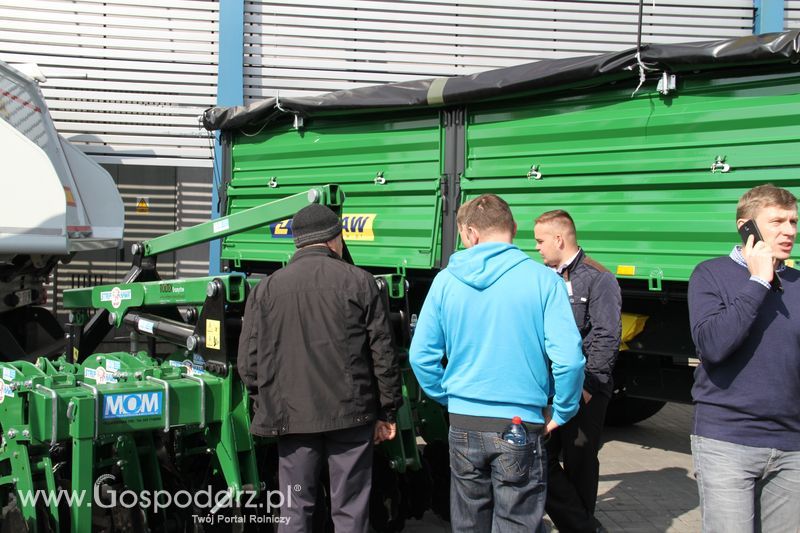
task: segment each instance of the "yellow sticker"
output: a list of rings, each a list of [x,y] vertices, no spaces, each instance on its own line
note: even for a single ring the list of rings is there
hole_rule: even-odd
[[[137,197],[136,208],[136,213],[150,213],[149,201],[149,197]]]
[[[77,362],[79,357],[79,351],[77,347],[73,347],[73,362]]]
[[[63,188],[65,192],[65,196],[67,205],[70,206],[74,207],[76,206],[76,202],[72,191],[71,188],[64,186]]]
[[[208,349],[220,350],[221,346],[220,331],[220,320],[206,320],[206,335],[205,344]]]
[[[374,241],[373,224],[377,216],[376,214],[346,214],[342,216],[343,236],[345,240],[351,240]]]
[[[631,276],[635,275],[636,267],[631,265],[618,265],[616,273],[618,275]]]

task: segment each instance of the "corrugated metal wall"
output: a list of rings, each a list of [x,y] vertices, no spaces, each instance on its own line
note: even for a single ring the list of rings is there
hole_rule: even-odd
[[[301,95],[418,78],[459,75],[544,59],[567,57],[626,49],[636,45],[639,0],[571,1],[533,0],[440,0],[436,1],[308,0],[280,0],[245,3],[245,99],[250,100],[278,94]],[[644,0],[643,42],[669,43],[719,39],[753,34],[753,0],[668,0]]]
[[[800,0],[785,0],[784,21],[784,29],[796,29],[800,28]]]
[[[199,127],[198,117],[204,109],[216,103],[219,3],[211,0],[0,0],[0,59],[8,63],[36,62],[49,80],[41,87],[57,127],[61,133],[100,163],[210,167],[212,157],[207,132]]]

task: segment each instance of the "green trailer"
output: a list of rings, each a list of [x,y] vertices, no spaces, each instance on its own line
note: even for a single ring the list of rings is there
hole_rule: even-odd
[[[339,183],[349,198],[344,212],[345,238],[357,265],[379,272],[407,270],[411,313],[417,313],[432,278],[459,246],[454,215],[460,203],[486,192],[498,193],[510,203],[519,226],[516,244],[538,261],[531,228],[538,213],[557,208],[567,209],[576,220],[580,242],[587,252],[615,273],[622,288],[629,342],[621,355],[615,376],[616,392],[606,421],[617,424],[633,423],[652,415],[667,401],[688,401],[696,357],[688,326],[687,283],[695,264],[729,252],[738,239],[733,216],[738,196],[756,184],[771,182],[800,194],[800,79],[797,31],[718,42],[655,46],[591,57],[546,61],[455,78],[425,80],[344,91],[314,97],[270,99],[241,108],[212,108],[205,113],[206,128],[221,130],[225,151],[223,196],[228,214],[327,180]],[[227,237],[220,255],[236,269],[268,272],[291,255],[290,220],[269,228]]]

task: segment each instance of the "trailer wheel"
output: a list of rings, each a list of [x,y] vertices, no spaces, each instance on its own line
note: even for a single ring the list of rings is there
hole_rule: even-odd
[[[654,415],[663,408],[666,402],[662,401],[638,398],[628,397],[625,393],[624,389],[614,391],[606,413],[605,424],[609,426],[626,426],[638,423]]]

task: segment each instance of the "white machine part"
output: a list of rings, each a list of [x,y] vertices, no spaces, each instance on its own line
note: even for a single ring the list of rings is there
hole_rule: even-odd
[[[0,197],[0,264],[20,254],[67,255],[73,252],[91,249],[114,247],[121,242],[124,224],[124,207],[117,189],[110,175],[101,167],[57,134],[42,95],[36,83],[8,65],[0,61],[0,159],[6,166],[3,176],[4,189]]]
[[[0,358],[16,359],[42,352],[45,345],[57,345],[63,338],[63,330],[51,312],[35,305],[46,302],[44,286],[58,261],[68,262],[76,252],[121,246],[124,226],[124,207],[115,183],[105,170],[57,133],[37,82],[45,79],[34,65],[23,68],[32,78],[0,61],[0,162],[6,166],[1,175],[3,186],[0,196]]]

